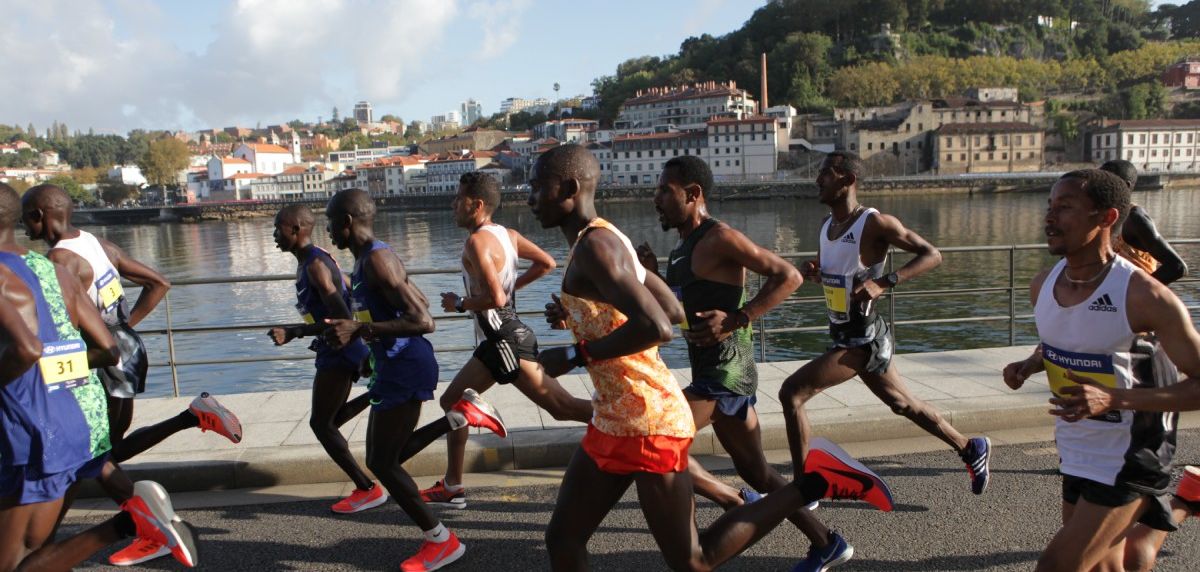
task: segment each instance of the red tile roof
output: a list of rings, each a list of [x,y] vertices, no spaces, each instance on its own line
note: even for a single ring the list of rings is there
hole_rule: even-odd
[[[292,152],[280,146],[272,144],[254,143],[245,143],[244,145],[248,146],[257,153],[267,153],[286,154],[290,155]]]
[[[997,123],[956,123],[944,124],[935,132],[939,134],[968,134],[1002,132],[1043,132],[1042,128],[1027,123],[1017,122],[999,122]]]

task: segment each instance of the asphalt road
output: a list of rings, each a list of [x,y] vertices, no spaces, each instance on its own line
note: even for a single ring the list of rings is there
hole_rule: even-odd
[[[896,511],[890,514],[876,512],[863,503],[827,502],[816,512],[823,521],[843,533],[855,549],[855,558],[835,570],[917,571],[932,570],[1030,570],[1060,520],[1060,484],[1052,442],[997,447],[992,460],[993,478],[990,489],[982,497],[971,495],[964,467],[951,451],[869,458],[866,462],[889,482],[896,497]],[[308,501],[180,511],[201,533],[200,570],[393,570],[419,546],[419,533],[394,503],[348,518],[328,513],[329,500]],[[558,491],[554,485],[536,485],[471,489],[468,509],[441,511],[444,521],[469,547],[465,557],[447,570],[527,571],[548,569],[542,536]],[[603,524],[590,544],[593,570],[648,571],[665,569],[631,489]],[[809,544],[794,527],[786,523],[721,569],[746,571],[787,570],[805,553]],[[1157,570],[1180,571],[1200,569],[1200,523],[1193,519],[1168,539]],[[1200,464],[1200,430],[1181,433],[1179,464]],[[705,526],[720,514],[712,502],[698,501],[698,521]],[[169,557],[131,570],[180,569]],[[107,551],[79,569],[120,569],[103,566]],[[68,520],[67,531],[77,530],[97,517]],[[734,482],[730,471],[720,474]]]

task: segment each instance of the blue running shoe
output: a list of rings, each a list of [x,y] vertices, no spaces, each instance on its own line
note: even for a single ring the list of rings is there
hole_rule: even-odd
[[[744,487],[740,489],[739,495],[743,500],[747,504],[755,502],[767,496],[766,494],[762,494],[752,489]],[[811,512],[819,507],[819,501],[814,501],[803,507]]]
[[[967,467],[971,481],[971,487],[974,494],[979,495],[985,491],[990,481],[990,472],[989,468],[990,456],[990,439],[986,437],[971,438],[967,446],[960,455]]]
[[[792,572],[824,572],[835,566],[850,560],[854,552],[853,547],[847,543],[843,537],[835,532],[830,531],[830,544],[823,549],[811,547],[806,558],[799,562],[796,566],[792,568]]]

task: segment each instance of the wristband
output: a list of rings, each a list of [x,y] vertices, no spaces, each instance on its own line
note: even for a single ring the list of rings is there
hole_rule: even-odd
[[[735,318],[735,322],[738,329],[745,328],[751,326],[752,320],[747,312],[743,309],[738,310]]]
[[[585,367],[593,361],[591,356],[586,347],[586,341],[581,340],[574,345],[575,355],[571,362],[575,367]]]
[[[465,300],[462,296],[458,296],[454,305],[455,310],[459,313],[463,313],[466,311],[464,305]]]

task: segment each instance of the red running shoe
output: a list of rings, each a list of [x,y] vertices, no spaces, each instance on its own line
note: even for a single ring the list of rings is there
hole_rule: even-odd
[[[166,546],[178,561],[188,567],[195,567],[197,559],[195,540],[190,528],[176,518],[170,499],[165,490],[157,483],[150,481],[140,481],[134,484],[134,496],[121,505],[122,510],[130,514],[135,524],[137,537]]]
[[[170,555],[171,551],[166,546],[151,540],[137,537],[131,544],[111,555],[108,560],[113,566],[131,566]]]
[[[472,389],[465,389],[462,398],[451,408],[465,416],[469,426],[488,429],[500,437],[505,439],[507,432],[504,423],[495,408],[482,399],[477,392]]]
[[[1200,517],[1200,467],[1192,466],[1186,466],[1182,475],[1175,494],[1178,498],[1186,503],[1194,516]]]
[[[402,572],[423,572],[437,570],[454,562],[463,556],[465,552],[465,546],[458,539],[454,533],[450,532],[450,537],[447,541],[442,543],[424,542],[416,554],[403,562],[400,567]]]
[[[199,426],[202,431],[213,431],[225,437],[235,444],[242,440],[242,427],[237,416],[223,406],[207,392],[203,392],[200,396],[194,399],[189,409],[199,420]]]
[[[893,499],[889,487],[880,477],[833,443],[821,438],[814,438],[810,445],[810,450],[805,462],[804,472],[820,474],[828,484],[824,498],[864,500],[885,512],[893,511]]]
[[[335,503],[331,508],[333,512],[341,514],[350,514],[359,512],[374,508],[383,504],[388,500],[388,495],[378,483],[374,483],[370,489],[355,489],[350,496]]]
[[[465,492],[465,487],[459,486],[456,491],[449,490],[445,485],[443,480],[439,480],[432,487],[420,491],[421,497],[426,504],[459,509],[465,508],[467,504]]]

